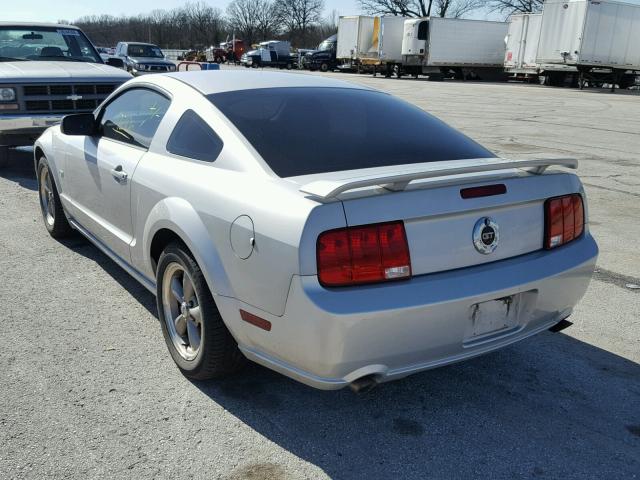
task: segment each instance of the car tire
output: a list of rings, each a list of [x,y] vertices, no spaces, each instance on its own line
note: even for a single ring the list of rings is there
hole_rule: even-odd
[[[7,146],[0,146],[0,168],[4,168],[8,165],[9,161],[9,147]]]
[[[156,277],[158,314],[167,346],[174,361],[185,377],[195,380],[204,380],[228,375],[237,371],[245,364],[246,360],[224,322],[216,306],[215,302],[200,268],[184,244],[180,243],[171,243],[163,251],[159,259]]]
[[[57,239],[67,237],[74,233],[68,222],[60,200],[56,185],[47,161],[46,157],[42,156],[39,161],[37,171],[38,189],[41,211],[46,229],[52,237]]]

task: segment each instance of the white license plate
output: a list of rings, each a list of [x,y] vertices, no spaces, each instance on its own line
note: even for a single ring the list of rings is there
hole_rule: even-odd
[[[518,324],[518,312],[520,309],[520,294],[480,303],[473,305],[470,310],[470,320],[471,324],[470,333],[470,337],[473,338],[500,331],[510,329]]]

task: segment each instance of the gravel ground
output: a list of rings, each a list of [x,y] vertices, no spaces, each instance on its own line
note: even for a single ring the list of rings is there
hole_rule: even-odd
[[[38,209],[36,184],[29,153],[16,152],[8,169],[0,171],[0,304],[4,313],[0,364],[0,478],[204,478],[208,479],[427,478],[639,478],[640,470],[640,292],[629,285],[640,285],[640,262],[637,252],[640,222],[636,206],[640,197],[640,96],[526,86],[396,80],[332,74],[394,93],[432,112],[499,153],[511,157],[578,157],[590,200],[592,229],[601,246],[598,273],[572,319],[575,325],[559,334],[545,333],[496,353],[387,384],[366,395],[314,390],[255,365],[234,379],[194,384],[181,376],[166,352],[152,296],[98,250],[80,238],[59,243],[47,236]]]

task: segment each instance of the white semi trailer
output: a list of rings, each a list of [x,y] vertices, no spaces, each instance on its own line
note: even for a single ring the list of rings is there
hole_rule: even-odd
[[[511,16],[506,41],[505,70],[520,79],[540,79],[542,83],[558,86],[567,85],[583,87],[587,83],[598,85],[609,84],[626,88],[634,83],[636,74],[640,72],[640,5],[604,0],[546,0],[542,14],[519,14]]]
[[[504,63],[505,71],[520,79],[536,79],[540,72],[540,67],[537,61],[537,53],[541,30],[542,20],[542,14],[527,13],[510,15],[508,33],[505,41],[506,45],[505,59]]]
[[[568,74],[557,67],[574,68],[578,74],[578,83],[581,88],[587,83],[607,83],[625,88],[635,81],[635,74],[640,73],[640,5],[609,0],[547,0],[543,8],[541,31],[536,60],[552,84],[564,83]]]
[[[458,78],[496,79],[502,76],[505,51],[505,39],[509,25],[505,22],[431,17],[405,20],[402,47],[402,71],[415,77],[422,74],[428,75],[430,79],[440,79],[452,73]]]
[[[396,67],[402,64],[402,45],[403,39],[405,18],[397,16],[383,16],[374,18],[374,25],[373,36],[371,40],[371,45],[366,54],[361,58],[361,64],[372,67],[374,75],[379,71],[385,72],[386,76],[390,76]]]
[[[361,59],[367,55],[372,47],[375,17],[371,16],[344,16],[339,18],[338,27],[336,56],[338,63],[351,67],[351,66],[359,68],[361,63]]]
[[[364,70],[376,72],[385,69],[389,75],[395,65],[402,64],[402,44],[405,18],[397,16],[349,16],[339,18],[337,48],[337,60],[345,67],[354,68],[360,71]]]

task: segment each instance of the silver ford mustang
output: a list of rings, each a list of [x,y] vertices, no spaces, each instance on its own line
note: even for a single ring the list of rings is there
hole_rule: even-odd
[[[358,389],[495,350],[562,323],[586,291],[599,249],[589,232],[584,191],[577,176],[565,170],[577,168],[575,160],[503,160],[424,111],[383,93],[340,81],[300,74],[231,71],[164,74],[133,79],[114,92],[93,114],[67,115],[61,126],[49,128],[34,145],[41,208],[46,228],[55,239],[79,231],[157,296],[159,318],[169,351],[182,373],[193,379],[207,379],[236,371],[247,358],[317,388],[337,389],[350,384]]]

